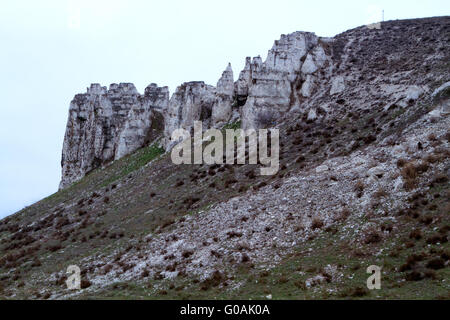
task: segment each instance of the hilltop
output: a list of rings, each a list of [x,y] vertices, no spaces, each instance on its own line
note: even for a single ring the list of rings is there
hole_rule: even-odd
[[[62,158],[62,181],[58,192],[0,221],[0,296],[4,298],[62,299],[67,298],[187,298],[216,298],[261,299],[270,295],[276,299],[311,298],[449,298],[450,162],[449,152],[450,132],[450,17],[431,18],[382,22],[380,29],[361,27],[347,31],[332,38],[323,38],[309,32],[293,32],[276,40],[264,63],[260,57],[247,58],[245,67],[234,82],[232,67],[228,65],[215,87],[201,82],[185,82],[170,96],[167,88],[152,84],[140,95],[131,83],[113,84],[108,88],[94,83],[85,93],[76,95],[71,102]],[[278,128],[280,132],[280,171],[274,176],[258,176],[259,165],[174,165],[170,158],[170,134],[179,127],[191,130],[195,120],[217,128]],[[78,265],[82,270],[82,291],[71,291],[66,288],[66,270],[69,265]],[[366,290],[366,268],[371,265],[382,266],[382,290]]]

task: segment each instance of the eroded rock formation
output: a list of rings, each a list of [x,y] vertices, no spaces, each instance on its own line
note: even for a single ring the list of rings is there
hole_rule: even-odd
[[[165,124],[164,133],[165,137],[164,144],[167,150],[171,145],[170,138],[172,133],[175,129],[182,128],[190,132],[193,128],[194,122],[199,120],[203,122],[203,126],[206,128],[210,126],[212,109],[215,102],[216,90],[213,86],[207,85],[202,81],[184,83],[176,89],[170,100],[168,107],[164,115]]]
[[[93,83],[86,93],[76,95],[70,107],[62,158],[62,180],[60,186],[64,188],[99,166],[120,158],[153,141],[158,137],[162,137],[161,144],[167,151],[174,145],[170,140],[172,132],[180,127],[191,131],[194,121],[201,120],[205,130],[210,127],[220,127],[229,122],[240,120],[244,129],[276,126],[287,117],[300,118],[307,122],[317,121],[342,111],[351,99],[361,112],[382,105],[385,111],[397,108],[407,108],[415,103],[429,90],[426,84],[427,74],[414,84],[403,80],[403,72],[409,72],[414,67],[402,60],[403,52],[394,46],[378,48],[377,31],[360,27],[351,32],[351,36],[344,33],[333,38],[323,38],[309,32],[296,32],[286,35],[275,41],[264,62],[259,55],[253,58],[247,57],[244,68],[235,82],[230,63],[226,68],[215,87],[200,81],[182,83],[169,98],[169,89],[152,84],[146,88],[144,94],[140,95],[132,84],[112,84],[109,89]],[[442,108],[442,113],[448,113],[448,105]],[[386,65],[392,74],[386,75]]]
[[[60,185],[61,189],[80,179],[90,171],[102,165],[132,152],[149,142],[155,134],[154,128],[162,127],[162,110],[167,107],[169,96],[167,87],[157,87],[154,83],[147,88],[144,95],[140,95],[133,84],[127,83],[111,84],[108,89],[97,84],[92,84],[85,94],[77,94],[70,104],[69,115],[62,152],[62,179]]]
[[[214,103],[212,108],[211,125],[214,127],[218,127],[227,123],[230,119],[232,115],[232,108],[235,95],[234,89],[234,85],[233,72],[230,64],[229,63],[226,69],[217,83],[216,90],[216,95]]]
[[[259,56],[252,59],[246,58],[245,68],[240,72],[238,80],[234,82],[232,67],[229,63],[215,87],[208,85],[201,81],[187,82],[178,87],[170,99],[167,87],[161,88],[154,84],[147,87],[144,94],[140,95],[132,84],[112,84],[108,90],[97,84],[92,84],[87,93],[76,95],[71,104],[62,157],[62,180],[59,188],[64,188],[99,166],[120,158],[151,142],[159,135],[163,136],[161,143],[168,151],[173,144],[170,140],[172,132],[178,128],[191,130],[194,121],[201,120],[204,128],[222,126],[231,120],[241,119],[243,128],[256,128],[274,124],[277,117],[291,109],[298,110],[302,98],[310,97],[318,81],[318,76],[329,57],[326,53],[319,38],[312,33],[296,32],[289,35],[282,35],[280,40],[275,42],[264,63]]]
[[[266,61],[262,62],[260,57],[253,58],[252,62],[247,58],[246,68],[241,74],[237,84],[238,94],[242,97],[248,92],[245,104],[242,108],[242,124],[244,129],[268,126],[274,124],[279,115],[293,109],[298,109],[303,98],[310,97],[317,83],[318,74],[330,58],[326,54],[322,42],[314,33],[296,32],[288,35],[282,35],[280,40],[276,41],[268,54]]]

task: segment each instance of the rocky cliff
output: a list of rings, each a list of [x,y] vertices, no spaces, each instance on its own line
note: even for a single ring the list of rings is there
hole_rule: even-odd
[[[199,82],[187,82],[178,87],[169,100],[168,89],[150,85],[141,96],[131,84],[112,85],[109,89],[93,84],[85,94],[77,95],[72,102],[63,155],[64,187],[92,170],[85,178],[5,219],[0,221],[0,298],[51,298],[249,299],[258,300],[270,297],[277,299],[398,299],[449,298],[450,238],[450,17],[382,22],[381,29],[359,27],[330,38],[320,38],[310,33],[295,32],[276,41],[264,62],[260,57],[248,58],[235,83],[229,65],[215,87]],[[220,126],[239,117],[243,126],[277,126],[280,134],[280,170],[273,176],[257,175],[261,165],[174,164],[169,154],[151,146],[140,148],[159,136],[165,144],[173,129],[180,127],[191,129],[194,120],[201,120],[206,125]],[[68,265],[77,265],[81,268],[82,290],[69,290],[65,283]],[[367,266],[382,267],[382,290],[367,290]]]
[[[193,122],[201,119],[204,128],[222,126],[231,120],[236,121],[241,118],[243,128],[255,128],[275,124],[278,116],[291,110],[300,109],[302,99],[310,96],[318,82],[319,74],[331,74],[331,59],[325,50],[327,39],[321,39],[312,33],[297,32],[287,35],[282,35],[269,52],[265,63],[259,56],[252,59],[247,57],[244,69],[240,73],[239,78],[234,83],[232,67],[229,63],[215,87],[208,85],[203,82],[187,82],[178,87],[170,99],[167,87],[160,88],[153,83],[145,89],[144,95],[139,94],[133,84],[112,84],[108,90],[95,83],[83,94],[76,95],[70,106],[62,156],[62,180],[59,188],[64,188],[81,178],[91,170],[131,153],[153,141],[158,137],[163,137],[161,144],[167,149],[171,148],[170,138],[172,131],[178,128],[192,129]]]
[[[235,83],[230,63],[214,87],[201,82],[187,82],[178,87],[169,99],[168,89],[158,87],[153,84],[146,88],[144,95],[140,95],[132,84],[111,85],[109,90],[97,84],[92,85],[85,94],[76,95],[70,107],[62,157],[62,180],[59,187],[63,188],[78,180],[91,170],[127,155],[161,137],[160,144],[167,150],[171,148],[170,135],[177,128],[191,129],[194,121],[202,120],[204,129],[211,127],[220,127],[230,121],[241,120],[243,129],[276,126],[288,115],[293,113],[300,114],[307,121],[314,121],[319,117],[334,117],[345,106],[348,99],[358,102],[360,110],[371,108],[382,102],[385,109],[400,107],[404,108],[418,100],[429,88],[423,84],[428,80],[420,78],[406,81],[406,75],[417,62],[404,60],[401,48],[409,41],[416,51],[423,51],[417,43],[398,37],[400,26],[390,27],[387,23],[384,30],[373,30],[363,27],[357,29],[349,36],[342,34],[332,38],[321,38],[310,32],[296,32],[286,35],[275,41],[264,62],[260,57],[246,58],[244,67]],[[431,68],[428,62],[444,52],[438,50],[438,53],[424,52],[424,60],[421,64]],[[384,47],[378,48],[380,42],[379,35],[386,33],[390,37]],[[380,70],[377,75],[367,76],[372,70]],[[363,81],[364,91],[359,85]]]
[[[163,126],[162,113],[167,107],[169,99],[168,87],[159,87],[155,84],[149,85],[145,90],[144,95],[140,95],[133,84],[128,83],[110,84],[109,89],[98,84],[92,84],[85,94],[77,94],[70,104],[68,121],[64,141],[62,155],[62,179],[60,185],[61,189],[80,179],[92,170],[132,152],[150,142],[160,133]]]

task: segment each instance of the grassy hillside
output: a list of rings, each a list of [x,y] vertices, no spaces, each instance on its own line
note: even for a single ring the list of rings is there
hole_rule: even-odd
[[[329,83],[324,84],[323,92],[301,105],[306,109],[279,116],[275,124],[280,130],[280,170],[274,176],[259,176],[259,165],[175,165],[156,142],[108,165],[91,172],[80,181],[0,221],[0,298],[5,299],[107,299],[316,299],[449,299],[450,215],[450,119],[446,113],[435,115],[448,101],[448,90],[434,98],[430,94],[449,79],[448,18],[440,18],[386,23],[380,32],[357,28],[337,36],[332,48],[337,72],[348,78],[345,93],[329,96]],[[66,270],[69,265],[79,265],[82,270],[82,291],[69,291],[66,286]],[[370,264],[382,267],[381,290],[369,291],[366,286],[367,268]],[[398,97],[389,95],[391,91],[420,87],[424,91],[417,100],[409,99],[403,107]],[[317,111],[317,119],[309,120],[307,107]],[[225,128],[239,128],[238,122],[228,124]]]

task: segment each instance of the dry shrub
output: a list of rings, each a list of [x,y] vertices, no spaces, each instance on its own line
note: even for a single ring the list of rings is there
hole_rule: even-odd
[[[382,235],[376,230],[375,229],[371,229],[369,230],[368,230],[366,235],[364,237],[364,242],[367,244],[379,243],[382,239]]]
[[[402,158],[397,160],[397,165],[399,168],[403,168],[407,162],[405,159]]]
[[[350,294],[353,297],[362,297],[368,294],[368,290],[364,288],[360,287],[356,287],[358,288],[353,289]]]
[[[431,154],[429,155],[425,158],[425,160],[426,162],[431,163],[437,163],[435,162],[439,161],[439,157],[435,155]]]
[[[408,163],[402,168],[401,173],[402,177],[406,179],[414,179],[417,177],[418,173],[417,168],[414,164],[415,163],[409,162],[411,163]]]
[[[436,234],[427,238],[426,243],[429,244],[446,243],[448,242],[447,236],[446,235],[442,235]]]
[[[80,210],[78,213],[79,216],[83,216],[87,214],[87,211],[83,210]]]
[[[270,271],[266,270],[263,270],[259,275],[260,278],[264,278],[269,276],[270,275]]]
[[[427,262],[426,267],[431,269],[436,270],[443,269],[445,266],[445,262],[442,258],[438,257],[439,258],[435,258]]]
[[[176,182],[175,187],[178,187],[184,185],[184,182],[181,180],[180,180]]]
[[[254,170],[250,170],[245,174],[249,179],[253,179],[257,177],[256,176],[254,172]]]
[[[354,190],[357,194],[357,196],[358,198],[362,197],[365,186],[363,181],[362,180],[358,180],[356,184],[355,185]]]
[[[428,171],[429,167],[429,164],[427,162],[423,162],[419,164],[416,168],[419,174],[423,173],[427,171]]]
[[[439,184],[448,182],[449,179],[447,175],[440,173],[442,174],[438,174],[433,178],[433,182],[435,183],[438,183]]]
[[[206,291],[210,289],[212,287],[217,287],[223,282],[227,279],[226,278],[221,272],[216,270],[213,273],[210,277],[204,280],[201,285],[201,290]]]
[[[48,245],[47,250],[51,252],[55,252],[61,249],[62,247],[61,243],[55,243]]]
[[[383,197],[387,196],[387,192],[381,187],[373,194],[373,196],[375,199],[379,199]]]
[[[185,250],[184,252],[183,250],[182,257],[185,258],[189,258],[194,252],[191,250]]]
[[[281,284],[287,283],[289,281],[287,277],[283,275],[278,279],[278,282]]]
[[[55,223],[55,227],[58,228],[60,228],[66,225],[70,224],[70,220],[66,217],[62,218],[58,218],[58,219]]]
[[[414,229],[414,230],[410,232],[409,237],[411,239],[420,240],[422,237],[422,232],[418,229]]]
[[[80,285],[81,289],[84,289],[89,287],[93,284],[89,281],[90,280],[85,279],[81,280],[81,284]]]
[[[242,233],[241,232],[237,232],[233,230],[228,232],[227,233],[227,234],[230,239],[236,237],[241,237],[242,235]]]
[[[303,224],[301,223],[300,223],[294,227],[294,232],[296,232],[303,231],[305,228]]]
[[[416,186],[416,179],[418,175],[418,171],[417,168],[414,163],[410,162],[411,163],[408,163],[402,168],[401,173],[402,176],[405,181],[404,186],[404,188],[408,191],[414,189]]]
[[[232,185],[238,182],[235,178],[231,178],[227,180],[226,180],[224,184],[225,189],[226,188],[228,188]]]
[[[36,256],[33,261],[31,266],[33,267],[37,267],[41,266],[41,262],[40,261]]]
[[[187,205],[186,206],[188,209],[192,207],[192,205],[201,200],[200,199],[200,198],[190,196],[188,197],[182,202]]]
[[[249,256],[245,253],[243,253],[241,257],[241,262],[244,263],[250,262],[250,260]]]
[[[324,226],[324,222],[318,217],[315,217],[312,221],[311,228],[314,230],[322,228]]]
[[[350,216],[351,212],[348,208],[347,209],[346,207],[342,209],[337,218],[337,220],[341,221],[345,221]]]

